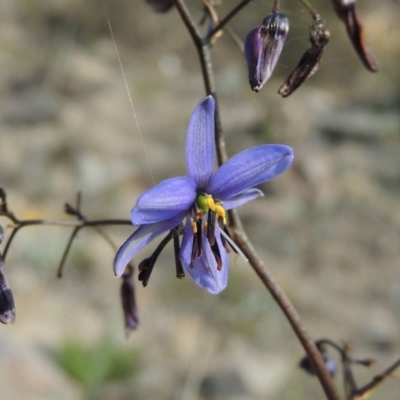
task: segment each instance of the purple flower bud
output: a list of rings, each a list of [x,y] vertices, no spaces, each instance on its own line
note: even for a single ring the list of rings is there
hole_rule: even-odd
[[[337,365],[335,361],[332,358],[325,354],[321,354],[325,364],[325,366],[328,372],[331,376],[332,377],[334,377],[337,371]],[[308,357],[306,355],[300,362],[299,366],[305,371],[311,375],[315,376],[315,373],[312,365]]]
[[[272,74],[280,55],[289,30],[289,19],[282,14],[277,12],[273,12],[264,19],[262,25],[256,27],[249,32],[245,40],[244,47],[244,52],[248,67],[249,75],[249,82],[252,90],[258,92],[262,89]]]
[[[159,13],[163,13],[168,11],[172,8],[173,4],[173,1],[171,0],[146,0],[146,3],[153,7],[154,11]]]

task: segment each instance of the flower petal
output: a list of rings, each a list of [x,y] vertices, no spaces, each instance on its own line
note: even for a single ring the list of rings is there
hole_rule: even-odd
[[[186,226],[182,242],[181,251],[181,255],[182,263],[197,285],[205,289],[212,294],[217,294],[226,288],[228,280],[228,256],[222,244],[219,230],[214,231],[220,252],[222,263],[222,270],[217,270],[217,263],[213,254],[209,243],[203,230],[202,240],[203,250],[202,258],[198,258],[195,260],[193,268],[190,268],[193,240],[193,232],[191,224],[189,222]]]
[[[260,190],[255,188],[252,188],[245,191],[241,194],[237,196],[231,198],[223,203],[223,206],[225,210],[229,210],[235,208],[244,204],[258,197],[262,197],[264,193]]]
[[[269,180],[277,176],[283,172],[291,165],[293,158],[293,151],[290,147],[283,145],[261,145],[241,152],[230,159],[219,168],[207,186],[205,191],[210,194],[215,198],[225,201],[242,193],[246,190],[254,186]]]
[[[114,273],[119,277],[123,274],[127,264],[149,243],[158,236],[180,224],[185,216],[185,212],[171,219],[153,224],[143,225],[138,228],[126,241],[120,248],[117,253],[114,263]]]
[[[177,177],[165,180],[156,186],[150,189],[138,198],[136,205],[131,212],[131,220],[134,225],[138,225],[149,224],[167,220],[174,217],[183,211],[189,209],[196,199],[196,183],[188,177]]]
[[[193,113],[190,120],[187,133],[186,154],[186,159],[187,169],[189,177],[195,181],[198,189],[204,189],[208,183],[213,173],[215,153],[214,140],[214,124],[215,102],[213,96],[207,96],[198,104]]]

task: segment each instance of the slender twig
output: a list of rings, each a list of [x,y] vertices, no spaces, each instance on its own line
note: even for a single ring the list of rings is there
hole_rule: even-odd
[[[207,35],[205,39],[206,41],[210,41],[213,36],[224,28],[225,25],[235,16],[247,5],[252,1],[250,0],[242,0],[239,4],[228,13]]]
[[[217,153],[218,164],[221,165],[228,159],[225,146],[225,143],[222,136],[222,129],[219,112],[218,100],[216,94],[216,89],[211,59],[210,46],[209,41],[202,38],[201,34],[184,1],[182,0],[174,0],[174,3],[183,21],[191,36],[199,56],[199,57],[206,94],[214,97],[216,103],[215,116],[215,138]]]
[[[351,400],[362,399],[366,398],[366,397],[370,392],[376,388],[376,386],[383,382],[386,378],[391,377],[391,375],[396,369],[400,367],[400,359],[398,359],[398,360],[388,367],[385,371],[380,374],[375,376],[370,383],[358,389],[352,393],[352,395]]]
[[[234,241],[243,252],[248,259],[250,264],[260,279],[270,292],[270,293],[285,315],[302,345],[325,392],[327,399],[332,400],[340,400],[341,398],[326,368],[320,352],[317,348],[302,322],[298,313],[288,298],[257,254],[244,231],[240,231],[236,229],[234,232]]]
[[[57,278],[62,278],[62,274],[64,266],[73,242],[79,231],[83,227],[75,227],[72,232],[69,239],[66,247],[63,253],[62,259],[61,259],[57,273]]]
[[[14,227],[11,234],[10,235],[5,246],[3,253],[3,260],[5,261],[8,251],[11,245],[11,243],[13,239],[14,238],[21,227],[17,226],[18,227]]]
[[[279,12],[280,8],[280,0],[275,0],[273,5],[272,12],[276,13]]]
[[[108,219],[88,220],[84,219],[76,220],[41,219],[33,219],[21,220],[12,213],[10,212],[0,211],[0,217],[4,217],[13,222],[14,226],[5,246],[3,254],[3,259],[5,259],[12,242],[19,230],[28,226],[52,226],[73,227],[78,230],[87,227],[91,227],[104,237],[115,250],[115,246],[105,233],[100,230],[99,226],[122,225],[132,226],[132,221],[125,219]],[[73,240],[73,238],[69,240]]]
[[[300,0],[300,1],[307,9],[310,13],[314,20],[316,20],[320,19],[320,15],[318,13],[311,5],[307,0]]]
[[[229,214],[230,224],[234,225],[235,241],[248,258],[254,270],[276,301],[286,316],[299,340],[303,346],[321,383],[326,395],[329,400],[340,400],[341,398],[326,368],[320,353],[316,347],[304,326],[297,312],[287,297],[279,286],[275,281],[273,277],[256,253],[245,233],[242,227],[238,214],[233,209]],[[222,129],[219,117],[218,105],[210,54],[210,47],[208,43],[213,34],[222,28],[240,9],[235,8],[235,12],[231,11],[220,23],[214,30],[209,33],[205,39],[201,37],[198,29],[186,6],[184,0],[174,0],[175,5],[192,38],[199,55],[204,82],[207,94],[213,95],[216,101],[215,132],[215,139],[219,166],[228,159],[227,157],[224,140],[222,136]],[[249,1],[242,1],[239,6],[244,7]]]

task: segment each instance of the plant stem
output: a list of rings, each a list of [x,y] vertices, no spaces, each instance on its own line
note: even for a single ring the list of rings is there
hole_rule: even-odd
[[[235,16],[247,5],[249,4],[251,0],[244,0],[240,3],[233,9],[216,25],[214,29],[211,30],[207,35],[205,39],[209,42],[213,36],[218,32],[223,29],[226,24]]]
[[[234,230],[234,241],[247,257],[250,264],[262,282],[268,289],[270,293],[285,315],[302,345],[310,360],[314,370],[325,392],[327,399],[332,400],[340,400],[341,398],[326,368],[320,353],[306,329],[298,313],[288,298],[257,254],[246,234],[243,230]]]
[[[303,324],[297,312],[287,297],[256,253],[242,227],[240,219],[235,210],[230,210],[229,215],[230,223],[233,223],[234,229],[235,241],[247,257],[254,270],[273,297],[287,318],[310,360],[328,400],[342,400],[326,368],[320,353],[314,343]],[[215,128],[215,138],[218,160],[218,164],[220,165],[227,160],[227,156],[225,144],[222,134],[222,129],[219,114],[218,103],[216,95],[216,90],[211,60],[209,41],[213,34],[219,30],[249,2],[243,1],[222,20],[219,25],[204,38],[201,37],[199,30],[196,25],[187,8],[184,0],[174,0],[174,3],[180,15],[192,38],[200,59],[200,63],[207,95],[213,95],[216,101]]]

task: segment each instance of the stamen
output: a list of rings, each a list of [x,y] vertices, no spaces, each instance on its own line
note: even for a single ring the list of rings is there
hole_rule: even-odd
[[[189,267],[192,269],[194,267],[194,263],[197,255],[198,247],[198,234],[194,234],[196,235],[193,235],[193,241],[192,248],[191,259]]]
[[[225,209],[223,208],[222,204],[216,204],[215,209],[217,215],[221,217],[223,221],[224,226],[225,225],[227,224],[226,215]]]
[[[155,264],[155,260],[152,259],[152,256],[141,261],[138,267],[139,271],[138,278],[138,280],[142,282],[143,287],[146,287],[148,283],[151,273]]]
[[[140,263],[138,268],[140,272],[139,273],[138,278],[142,283],[143,287],[147,286],[151,273],[159,255],[160,255],[162,251],[168,243],[173,237],[173,229],[168,234],[160,243],[155,250],[151,256],[145,259]]]
[[[211,245],[211,249],[214,255],[215,259],[217,263],[217,267],[218,271],[221,271],[222,269],[222,260],[218,244],[219,243],[215,242]]]
[[[171,230],[171,231],[173,235],[174,249],[175,260],[176,272],[176,276],[179,280],[185,277],[185,275],[181,259],[180,252],[179,234],[177,229],[176,229]]]
[[[228,245],[227,241],[226,241],[224,236],[220,236],[222,244],[226,252],[229,253],[230,251],[230,247],[228,247]],[[220,217],[218,217],[218,222],[220,229],[224,230],[228,235],[229,237],[229,232],[227,232],[226,228],[227,227],[223,225],[222,218]]]
[[[216,218],[216,214],[215,212],[210,210],[208,213],[207,220],[207,238],[211,246],[215,243],[215,228]]]
[[[248,260],[244,254],[240,249],[229,236],[226,232],[217,225],[217,228],[221,234],[223,236],[233,249],[236,252],[243,258],[245,262],[248,262]]]
[[[211,196],[207,196],[206,198],[207,204],[209,208],[211,211],[215,211],[216,207],[215,203],[212,197]]]
[[[202,244],[202,219],[201,219],[197,221],[197,231],[196,233],[197,239],[198,253],[197,255],[200,259],[202,256],[202,249],[203,251]]]

